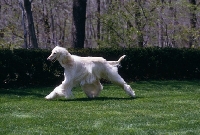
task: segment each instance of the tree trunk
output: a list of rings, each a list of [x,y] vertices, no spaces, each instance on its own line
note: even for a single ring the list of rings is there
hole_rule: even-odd
[[[142,28],[143,30],[142,25],[142,23],[141,18],[142,18],[140,9],[139,8],[139,4],[140,0],[135,0],[136,4],[135,9],[135,22],[137,30],[137,35],[138,45],[139,47],[143,47],[144,37],[143,38],[143,33]]]
[[[172,4],[173,0],[169,0],[169,5],[171,5],[169,8],[169,9],[171,13],[171,15],[173,19],[172,20],[172,25],[173,23],[172,28],[172,34],[171,32],[172,37],[171,42],[171,47],[176,47],[176,42],[175,38],[176,32],[176,24],[178,23],[177,20],[177,11],[175,10],[177,10],[175,6],[174,8]]]
[[[50,45],[50,39],[51,41],[50,36],[50,25],[49,20],[48,13],[46,5],[46,1],[45,0],[41,0],[41,2],[43,6],[43,15],[44,29],[46,41],[47,45]]]
[[[22,47],[27,49],[28,48],[27,39],[27,32],[26,25],[25,21],[26,23],[25,18],[25,14],[23,4],[20,0],[19,2],[19,5],[22,11],[22,22],[24,33],[24,45]]]
[[[52,8],[50,8],[50,18],[51,28],[50,26],[51,30],[50,28],[52,34],[51,39],[51,45],[52,43],[55,47],[56,42],[55,29],[54,17],[53,13]],[[54,7],[53,6],[52,1],[50,0],[50,7]]]
[[[72,44],[74,48],[84,48],[85,32],[85,26],[86,16],[86,12],[87,0],[74,0],[73,3],[73,16],[72,33]]]
[[[2,3],[0,1],[0,20],[1,18],[1,7]]]
[[[65,43],[65,37],[66,27],[66,23],[67,19],[65,19],[64,22],[63,26],[64,27],[60,26],[60,32],[59,45],[63,47],[64,47]]]
[[[191,31],[189,37],[189,47],[193,47],[191,46],[195,45],[196,41],[195,42],[195,38],[193,34],[193,33],[196,28],[197,19],[196,12],[197,9],[196,5],[197,7],[196,0],[189,0],[190,4],[191,4],[190,13],[190,23]]]
[[[38,45],[36,36],[35,31],[33,18],[31,8],[31,2],[28,0],[24,0],[24,7],[26,11],[28,22],[29,35],[30,35],[32,47],[34,48],[38,48]]]
[[[159,28],[158,31],[158,41],[159,47],[164,47],[164,20],[162,15],[163,13],[164,8],[163,3],[165,1],[161,0],[160,3],[161,3],[161,7],[159,9],[159,14],[158,12],[159,16],[158,27]]]
[[[100,40],[100,0],[97,0],[97,7],[98,5],[97,10],[98,14],[97,23],[97,39]]]

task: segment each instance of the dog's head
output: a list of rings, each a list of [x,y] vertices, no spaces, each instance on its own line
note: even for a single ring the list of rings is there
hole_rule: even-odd
[[[46,59],[49,60],[53,62],[55,62],[57,60],[61,60],[65,58],[66,58],[66,56],[70,55],[68,51],[64,48],[62,47],[56,46],[52,51],[51,55]]]

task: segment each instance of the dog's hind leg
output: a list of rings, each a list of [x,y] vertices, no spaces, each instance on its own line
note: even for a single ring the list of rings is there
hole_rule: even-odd
[[[82,87],[83,91],[84,91],[88,98],[92,98],[99,97],[97,96],[101,93],[100,92],[103,88],[103,87],[100,82],[99,80],[95,81],[94,83],[90,84],[84,84]]]
[[[107,77],[110,81],[118,85],[123,89],[127,92],[126,93],[132,97],[135,97],[135,93],[130,86],[130,85],[127,84],[124,80],[117,72],[111,71],[112,72],[108,72]]]

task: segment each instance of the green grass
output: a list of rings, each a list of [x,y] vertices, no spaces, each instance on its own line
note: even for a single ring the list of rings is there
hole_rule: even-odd
[[[92,100],[86,98],[83,92],[79,88],[73,89],[75,98],[67,100],[62,98],[51,101],[46,101],[43,97],[53,89],[52,87],[38,88],[4,89],[0,89],[0,135],[37,135],[41,134],[52,135],[91,135],[101,134],[104,135],[118,134],[143,135],[197,135],[200,133],[200,81],[145,81],[130,84],[135,90],[138,97],[134,99],[130,98],[125,92],[115,85],[110,84],[104,85],[104,89],[101,94],[100,97]]]

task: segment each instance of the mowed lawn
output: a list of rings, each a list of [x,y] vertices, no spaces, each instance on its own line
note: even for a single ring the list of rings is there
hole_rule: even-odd
[[[61,98],[50,101],[44,99],[45,95],[52,91],[53,87],[26,88],[12,89],[0,89],[0,134],[3,135],[82,135],[138,135],[200,135],[200,81],[143,81],[141,82],[131,83],[132,88],[134,88],[136,92],[137,98],[133,99],[128,96],[124,91],[117,86],[110,84],[104,85],[104,90],[101,92],[100,97],[92,100],[88,99],[79,87],[74,89],[74,99],[67,99]]]

